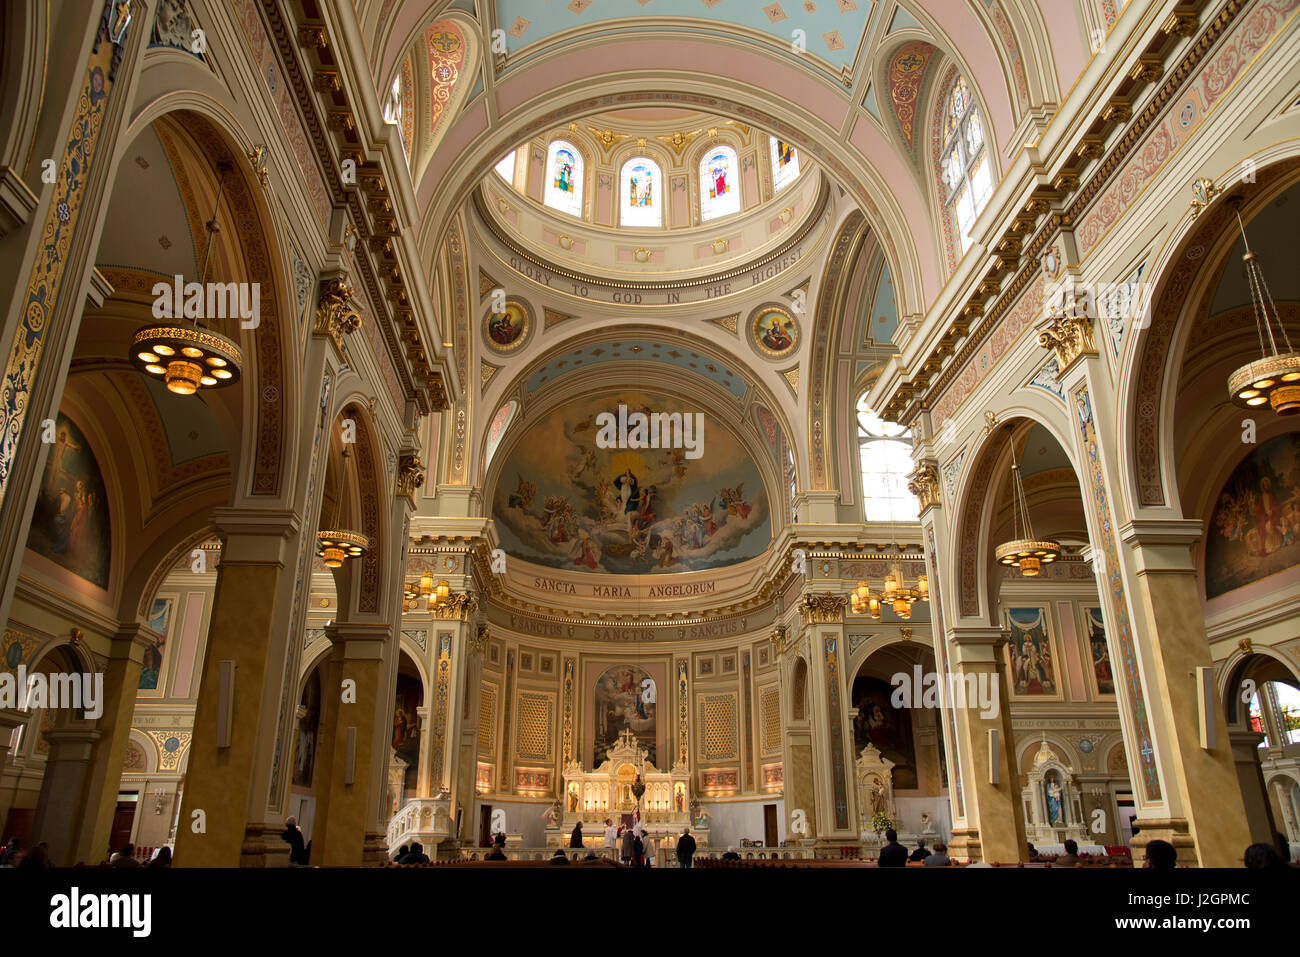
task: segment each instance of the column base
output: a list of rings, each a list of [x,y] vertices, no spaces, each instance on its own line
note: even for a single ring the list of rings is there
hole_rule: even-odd
[[[967,828],[953,828],[951,839],[947,841],[948,853],[951,859],[971,863],[983,862],[982,849],[978,828]]]
[[[1140,830],[1130,841],[1135,867],[1142,867],[1142,853],[1150,841],[1159,839],[1170,843],[1177,852],[1177,865],[1182,866],[1199,866],[1199,859],[1194,840],[1191,836],[1187,820],[1182,818],[1138,818],[1133,822]]]
[[[364,839],[362,857],[362,866],[381,866],[388,862],[388,848],[385,834],[374,832],[367,832]]]
[[[280,836],[283,828],[265,824],[250,824],[246,829],[244,841],[241,847],[240,867],[289,867],[290,846]]]

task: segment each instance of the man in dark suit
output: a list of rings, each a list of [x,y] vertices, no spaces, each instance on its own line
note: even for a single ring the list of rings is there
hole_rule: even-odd
[[[908,850],[897,841],[897,832],[892,828],[885,831],[886,843],[879,853],[878,867],[905,867],[908,859]]]
[[[683,831],[676,845],[676,854],[678,862],[680,868],[693,868],[693,856],[696,851],[696,843],[687,826]]]

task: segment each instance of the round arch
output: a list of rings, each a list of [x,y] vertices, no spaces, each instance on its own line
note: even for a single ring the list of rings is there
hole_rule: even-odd
[[[1120,470],[1119,479],[1129,515],[1153,509],[1181,510],[1175,465],[1174,420],[1178,375],[1196,317],[1205,313],[1237,237],[1236,213],[1226,200],[1230,194],[1243,197],[1242,217],[1247,223],[1267,203],[1300,180],[1300,141],[1290,140],[1261,151],[1253,157],[1258,166],[1255,184],[1237,183],[1198,215],[1185,213],[1153,260],[1149,274],[1153,290],[1149,309],[1123,343],[1117,389],[1120,412],[1118,431],[1127,467]],[[1236,169],[1221,174],[1223,182],[1233,182]]]

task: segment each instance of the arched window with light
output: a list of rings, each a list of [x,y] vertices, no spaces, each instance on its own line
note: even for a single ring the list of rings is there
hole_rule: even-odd
[[[496,173],[500,176],[509,184],[513,185],[516,161],[516,151],[512,150],[509,154],[502,159],[494,168]]]
[[[953,218],[959,239],[958,256],[969,247],[971,228],[990,197],[993,189],[991,167],[985,143],[982,120],[972,94],[964,78],[959,76],[954,83],[942,115],[942,143],[939,166],[943,199]]]
[[[581,152],[572,144],[563,140],[555,140],[549,146],[547,160],[547,177],[544,188],[543,201],[545,205],[574,216],[582,216],[583,160]]]
[[[740,212],[741,200],[737,176],[738,162],[736,152],[731,147],[721,146],[707,150],[700,162],[700,212],[701,222]]]
[[[795,180],[799,174],[799,156],[793,145],[775,137],[769,137],[770,147],[773,191],[778,192]]]
[[[662,176],[659,164],[647,157],[634,157],[623,165],[620,175],[620,225],[658,228],[662,226]]]
[[[860,458],[863,487],[865,521],[875,522],[917,521],[919,517],[919,504],[907,487],[907,480],[913,469],[911,431],[897,424],[885,422],[867,406],[865,392],[859,399],[856,407]]]

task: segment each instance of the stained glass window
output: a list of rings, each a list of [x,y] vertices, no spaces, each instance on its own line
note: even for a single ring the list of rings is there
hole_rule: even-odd
[[[497,164],[495,168],[496,173],[500,176],[508,183],[513,185],[516,157],[516,151],[512,151]]]
[[[782,189],[799,176],[799,160],[798,153],[792,145],[772,136],[769,140],[771,148],[772,179],[774,192]]]
[[[561,139],[552,142],[548,150],[547,173],[543,198],[545,205],[575,216],[582,216],[583,166],[582,153],[572,144]]]
[[[662,221],[661,170],[657,163],[647,157],[635,157],[624,164],[621,173],[620,224],[626,226],[661,227]]]
[[[891,522],[916,521],[919,517],[919,504],[907,487],[907,478],[913,470],[911,432],[899,425],[886,422],[868,408],[864,393],[856,405],[860,458],[864,500],[864,516],[866,521]]]
[[[941,189],[944,201],[956,222],[959,238],[959,252],[964,252],[970,242],[970,230],[992,193],[991,169],[984,141],[981,117],[964,78],[958,77],[950,93],[944,116],[943,143],[940,162]]]
[[[741,208],[740,190],[736,179],[738,164],[735,151],[729,147],[718,147],[708,151],[700,162],[700,204],[701,222],[738,212]]]

